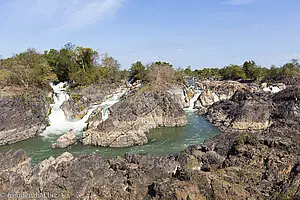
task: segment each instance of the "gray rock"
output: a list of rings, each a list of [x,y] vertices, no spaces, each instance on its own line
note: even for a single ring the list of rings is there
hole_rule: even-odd
[[[10,144],[14,143],[34,137],[45,129],[48,123],[48,116],[50,108],[50,103],[45,96],[41,93],[36,95],[30,94],[23,94],[11,96],[0,96],[0,145]]]
[[[162,92],[146,92],[148,91],[140,93],[138,92],[111,107],[110,112],[111,113],[109,119],[100,124],[96,129],[88,129],[83,136],[83,143],[86,145],[90,144],[99,146],[122,147],[146,144],[148,141],[146,135],[149,131],[151,129],[162,126],[184,126],[187,122],[185,113],[181,107],[168,93]]]
[[[60,136],[56,141],[56,143],[52,144],[52,148],[65,148],[72,145],[76,143],[76,133],[72,129],[70,130],[66,133]]]

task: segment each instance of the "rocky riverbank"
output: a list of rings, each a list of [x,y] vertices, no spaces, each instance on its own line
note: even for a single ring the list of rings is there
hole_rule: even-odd
[[[203,91],[196,102],[196,103],[195,107],[199,109],[199,113],[201,114],[205,113],[210,106],[216,102],[223,100],[227,100],[231,98],[234,94],[236,91],[243,90],[252,90],[256,89],[256,88],[248,86],[247,84],[243,84],[236,81],[204,81],[202,82],[196,82],[196,87],[202,90]]]
[[[47,98],[47,95],[42,92],[38,93],[29,92],[29,91],[25,93],[21,88],[2,88],[0,94],[0,145],[12,144],[17,142],[31,138],[35,136],[44,130],[48,124],[48,117],[50,110],[50,98]]]
[[[86,145],[92,144],[91,145],[115,147],[124,147],[144,144],[148,142],[146,135],[149,131],[151,129],[163,126],[184,126],[187,122],[185,113],[179,103],[178,104],[170,94],[164,91],[138,91],[110,108],[110,117],[102,123],[99,122],[97,127],[90,128],[83,134],[83,143]]]
[[[18,193],[31,192],[47,192],[59,195],[57,199],[65,198],[72,199],[213,199],[300,199],[300,123],[299,119],[300,107],[299,99],[300,95],[300,87],[295,87],[284,90],[274,95],[244,92],[236,92],[230,100],[224,100],[214,104],[207,112],[207,116],[216,121],[220,121],[219,116],[232,119],[225,123],[215,124],[224,128],[224,133],[206,142],[202,145],[191,146],[184,151],[176,155],[165,156],[137,155],[128,155],[107,160],[103,160],[100,156],[93,154],[74,157],[70,153],[65,153],[55,159],[51,158],[42,162],[36,166],[32,166],[28,157],[23,150],[0,153],[0,192],[12,192]],[[110,130],[115,130],[115,126],[125,124],[125,119],[131,119],[132,111],[136,111],[133,116],[138,116],[142,113],[147,117],[145,104],[129,104],[126,99],[113,107],[111,119],[124,119],[115,125],[112,124],[114,120],[99,128]],[[147,98],[150,106],[155,104],[157,108],[162,108],[167,97],[163,95],[154,96],[150,93],[139,95],[135,98]],[[124,110],[123,115],[113,110],[121,108]],[[244,123],[249,120],[255,123]],[[134,124],[134,120],[126,122]],[[133,109],[132,106],[137,107],[141,109]],[[268,122],[268,126],[264,126],[266,121]],[[148,111],[152,111],[151,106]],[[253,113],[257,113],[256,117]]]

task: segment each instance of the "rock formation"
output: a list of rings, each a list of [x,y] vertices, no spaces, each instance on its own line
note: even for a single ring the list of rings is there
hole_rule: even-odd
[[[234,81],[205,81],[201,82],[196,82],[197,87],[204,91],[202,93],[199,97],[199,102],[198,104],[196,103],[198,109],[200,114],[204,114],[211,105],[221,100],[227,100],[231,98],[236,91],[241,90],[247,90],[252,91],[250,90],[255,90],[258,88],[244,84]]]
[[[5,94],[1,92],[0,99],[0,145],[10,144],[14,143],[34,137],[45,129],[48,123],[48,116],[50,108],[50,104],[49,100],[45,96],[47,95],[28,93],[29,94],[21,93],[15,93],[12,95]]]
[[[72,129],[70,130],[66,133],[62,135],[57,139],[56,143],[52,144],[52,148],[65,148],[72,145],[76,143],[76,135],[75,133]]]
[[[208,110],[207,117],[225,130],[223,134],[217,136],[201,145],[191,146],[176,155],[164,156],[138,155],[127,155],[106,160],[95,154],[85,155],[74,157],[69,153],[65,153],[55,159],[50,158],[35,166],[30,165],[30,159],[23,150],[0,153],[0,193],[6,194],[12,191],[16,193],[42,193],[56,195],[50,199],[122,199],[126,200],[141,199],[191,199],[195,200],[208,199],[275,199],[300,199],[300,87],[286,89],[274,95],[270,95],[263,93],[236,92],[230,100],[223,100],[215,104]],[[112,115],[113,121],[99,125],[99,129],[114,131],[116,126],[120,125],[121,131],[125,122],[135,125],[136,116],[146,116],[154,110],[161,110],[170,111],[170,104],[166,104],[166,101],[171,101],[166,94],[143,93],[134,97],[129,97],[112,108]],[[142,104],[140,99],[149,99],[148,104]],[[122,108],[123,112],[116,112]],[[113,124],[114,119],[117,123]],[[268,122],[268,126],[264,125]]]
[[[207,119],[217,126],[222,130],[228,130],[226,129],[235,130],[243,130],[247,131],[252,130],[264,130],[268,128],[271,123],[270,119],[272,106],[272,102],[270,96],[264,93],[252,93],[248,91],[237,91],[230,100],[223,100],[214,104],[210,107],[205,115]]]
[[[180,105],[166,92],[144,91],[138,91],[137,93],[114,105],[110,110],[111,113],[109,119],[100,124],[94,129],[89,129],[84,133],[83,142],[86,145],[91,144],[91,145],[115,147],[122,147],[140,145],[147,143],[146,133],[148,133],[150,129],[156,128],[162,126],[184,126],[187,122],[186,117],[184,112]]]
[[[90,107],[94,104],[96,103],[100,103],[104,100],[106,96],[113,93],[117,88],[117,86],[105,85],[90,85],[90,86],[83,88],[77,88],[73,90],[70,94],[70,99],[67,101],[63,103],[61,107],[65,114],[67,120],[71,121],[75,119],[79,119],[85,115]]]

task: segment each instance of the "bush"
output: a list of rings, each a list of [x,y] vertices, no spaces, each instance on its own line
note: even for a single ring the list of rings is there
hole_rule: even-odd
[[[171,83],[177,83],[178,79],[178,77],[176,77],[176,72],[170,64],[166,62],[154,62],[156,63],[152,63],[147,70],[147,74],[146,78],[147,82],[160,85]]]

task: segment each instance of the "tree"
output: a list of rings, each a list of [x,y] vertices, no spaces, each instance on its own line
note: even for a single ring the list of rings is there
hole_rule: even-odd
[[[191,66],[188,66],[184,71],[185,75],[190,76],[194,76],[194,74],[192,70],[191,71]]]
[[[271,65],[271,66],[266,77],[267,81],[270,81],[279,80],[283,78],[282,72],[282,68],[276,67],[275,65]]]
[[[287,63],[283,65],[282,69],[282,73],[285,78],[292,78],[299,77],[299,68],[297,67],[297,63],[289,62],[291,63]]]
[[[266,68],[257,66],[254,70],[253,73],[253,78],[256,80],[262,80],[267,77],[267,76],[269,72],[270,71]]]
[[[141,61],[137,61],[137,62],[132,64],[130,68],[130,72],[131,78],[133,78],[137,80],[141,80],[144,81],[146,76],[146,68],[142,63]]]
[[[298,59],[293,59],[292,58],[291,63],[298,68],[300,68],[300,63],[299,65]]]
[[[105,81],[112,83],[119,82],[121,81],[120,66],[120,65],[117,60],[116,60],[112,57],[106,54],[102,56],[101,70],[102,77],[106,80]]]
[[[239,66],[237,65],[231,65],[229,66],[228,66],[224,68],[220,69],[220,73],[223,79],[226,80],[234,80],[245,79],[246,77],[245,71]]]
[[[243,68],[244,72],[245,70],[246,78],[252,79],[255,79],[255,71],[256,67],[257,67],[255,62],[253,61],[246,61],[245,63],[244,61]]]

